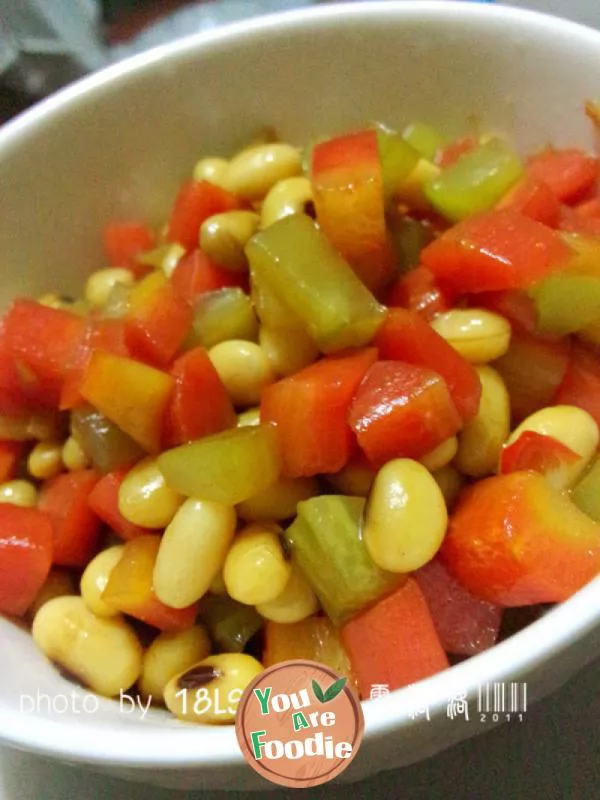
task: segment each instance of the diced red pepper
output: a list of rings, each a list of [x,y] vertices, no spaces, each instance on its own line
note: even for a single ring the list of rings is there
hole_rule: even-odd
[[[357,437],[360,447],[374,466],[379,467],[389,460],[398,457],[419,458],[428,453],[459,430],[462,423],[445,381],[440,375],[427,368],[397,361],[379,361],[369,369],[356,393],[350,409],[349,422]]]
[[[443,294],[430,270],[420,265],[399,277],[392,285],[386,297],[386,305],[393,307],[400,307],[415,311],[429,321],[438,313],[448,310],[449,306],[447,297]]]
[[[24,452],[24,443],[12,441],[0,441],[0,484],[9,481],[15,478],[18,465],[21,458]]]
[[[177,195],[172,209],[168,228],[167,239],[171,242],[177,242],[188,250],[192,250],[198,246],[200,225],[208,218],[216,214],[244,208],[245,204],[241,199],[217,185],[204,181],[197,182],[192,180],[185,183],[181,186]]]
[[[141,277],[149,271],[147,267],[141,264],[137,260],[138,255],[155,247],[156,243],[156,236],[153,230],[143,222],[136,220],[114,220],[106,224],[103,231],[103,246],[109,264],[116,267],[124,267],[130,269],[136,277]]]
[[[352,354],[328,357],[270,386],[263,391],[261,403],[261,422],[276,424],[283,461],[282,472],[287,477],[311,476],[338,472],[348,461],[352,452],[353,436],[347,420],[350,403],[366,371],[376,361],[377,353],[373,347]]]
[[[600,220],[600,198],[597,197],[577,205],[573,210],[582,217]]]
[[[132,354],[139,359],[161,367],[166,366],[178,353],[191,328],[193,316],[193,312],[190,306],[177,292],[173,285],[162,272],[156,271],[137,284],[130,293],[129,307],[126,318],[126,342]]]
[[[557,232],[538,222],[509,209],[501,209],[467,219],[451,228],[439,238],[424,249],[421,254],[422,261],[434,274],[442,287],[458,293],[470,293],[527,287],[566,262],[570,254],[570,249],[562,240]]]
[[[533,178],[544,181],[550,188],[560,202],[573,203],[583,198],[595,185],[598,175],[598,160],[577,149],[566,149],[556,150],[549,148],[529,160],[526,170],[528,175]]]
[[[461,356],[415,312],[397,308],[390,310],[373,343],[378,348],[381,359],[401,361],[429,368],[438,374],[445,380],[455,405],[464,421],[474,418],[478,410],[481,393],[481,386],[478,374],[474,367]]]
[[[335,138],[315,145],[312,153],[311,180],[317,219],[322,230],[335,247],[350,264],[366,286],[376,292],[387,284],[392,276],[396,260],[387,232],[385,215],[382,171],[376,130],[368,130]]]
[[[557,228],[559,224],[561,215],[561,206],[559,201],[549,185],[542,180],[526,176],[511,189],[498,205],[498,208],[508,208],[552,228]]]
[[[172,283],[179,295],[185,299],[188,303],[192,304],[196,298],[205,293],[219,290],[225,288],[242,288],[245,292],[249,290],[248,278],[246,274],[225,269],[215,264],[200,249],[195,249],[182,257],[178,263],[171,277]]]
[[[204,348],[198,347],[181,356],[174,364],[170,373],[176,382],[167,411],[165,433],[165,448],[174,447],[235,426],[236,422],[236,414],[226,389]]]
[[[19,616],[24,614],[32,603],[47,577],[52,563],[53,534],[50,519],[40,510],[20,507],[9,504],[0,504],[0,614]]]
[[[567,206],[563,206],[561,212],[560,229],[569,233],[582,234],[590,236],[600,236],[600,218],[591,214],[582,214],[576,209],[572,209]]]
[[[53,563],[62,566],[85,567],[93,555],[99,543],[101,521],[89,506],[89,497],[98,480],[97,474],[89,469],[59,475],[43,484],[39,502],[39,509],[47,513],[52,523],[54,540],[53,551]]]
[[[341,627],[341,638],[350,659],[352,671],[357,680],[361,697],[368,700],[372,685],[382,684],[393,690],[415,683],[447,668],[449,664],[436,631],[432,617],[422,592],[414,578],[409,578],[401,587]]]
[[[501,315],[509,321],[513,330],[520,332],[533,333],[537,325],[537,313],[534,301],[528,294],[519,290],[507,290],[503,291],[479,293],[472,298],[472,305],[476,307],[482,307]]]
[[[554,404],[577,406],[588,412],[600,426],[600,360],[597,355],[583,346],[575,344],[570,364],[553,400]]]
[[[84,400],[80,393],[80,389],[86,369],[94,351],[108,352],[118,356],[126,357],[130,355],[125,338],[125,325],[122,319],[98,319],[90,316],[83,332],[83,336],[67,374],[61,391],[60,406],[61,410],[70,410],[82,404]]]
[[[13,302],[3,319],[2,339],[5,351],[22,366],[19,376],[23,392],[30,398],[46,406],[58,406],[63,383],[76,355],[78,347],[82,337],[85,321],[80,317],[67,311],[50,308],[34,301],[22,299]],[[27,371],[33,374],[28,380]]]
[[[581,457],[571,449],[553,437],[545,435],[532,431],[525,431],[512,443],[503,447],[500,460],[499,473],[504,474],[526,470],[542,473],[550,472],[561,467],[562,465],[579,461]]]
[[[471,136],[463,136],[439,149],[435,159],[436,164],[443,169],[451,166],[457,162],[461,156],[472,151],[477,148],[479,144],[476,138]]]
[[[437,557],[413,574],[429,607],[433,622],[443,648],[448,653],[459,655],[471,656],[490,648],[497,642],[502,616],[502,609],[498,606],[473,596],[450,574],[441,560]]]
[[[521,331],[513,331],[509,348],[506,354],[493,364],[504,380],[509,393],[513,422],[519,422],[537,410],[553,403],[557,391],[566,375],[570,359],[570,344],[568,340],[548,341]]]
[[[125,519],[119,511],[118,499],[120,487],[129,470],[124,469],[107,474],[96,483],[89,496],[89,505],[92,510],[109,528],[126,541],[145,535],[153,533],[153,531],[134,524]]]

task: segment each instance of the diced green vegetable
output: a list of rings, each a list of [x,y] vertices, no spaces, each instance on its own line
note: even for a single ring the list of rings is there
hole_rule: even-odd
[[[209,595],[202,600],[199,613],[200,620],[205,624],[214,643],[223,652],[242,652],[248,642],[262,627],[263,620],[254,607],[242,604],[227,596],[219,596]]]
[[[572,492],[572,499],[579,509],[585,513],[597,522],[600,522],[600,458],[597,458],[580,482],[576,485]]]
[[[420,158],[420,153],[413,147],[399,134],[379,124],[377,130],[378,147],[382,170],[384,194],[387,199],[397,196],[409,176],[416,166]]]
[[[402,270],[407,270],[419,264],[421,251],[435,238],[431,226],[405,215],[393,215],[390,220],[390,231]]]
[[[523,166],[518,156],[508,144],[500,139],[494,139],[470,152],[463,154],[454,165],[442,171],[439,176],[425,184],[424,193],[436,210],[454,223],[471,216],[486,211],[493,207],[520,178],[523,172]]]
[[[356,276],[352,269],[333,247],[311,219],[301,214],[283,218],[252,238],[246,248],[251,267],[253,280],[261,290],[270,292],[296,315],[322,352],[331,353],[351,347],[360,347],[369,343],[384,319],[385,310]]]
[[[83,405],[73,410],[71,417],[71,430],[74,437],[78,442],[90,460],[95,470],[102,474],[106,474],[117,469],[129,466],[133,464],[145,455],[141,447],[114,423],[90,405]]]
[[[219,343],[227,340],[238,339],[249,341],[256,341],[258,334],[258,322],[250,299],[240,288],[227,288],[202,294],[195,303],[195,310],[192,331],[186,342],[186,349],[191,349],[197,346],[202,346],[208,349]]]
[[[167,482],[172,488],[189,497],[213,501],[233,506],[260,492],[276,481],[280,472],[280,457],[275,427],[268,425],[238,427],[165,452],[158,457],[158,465]]]
[[[361,525],[365,502],[364,498],[333,495],[324,495],[307,500],[298,504],[298,516],[285,535],[300,568],[312,585],[324,609],[334,624],[339,625],[392,589],[399,582],[399,577],[383,571],[372,562],[361,537]]]
[[[600,321],[600,277],[564,274],[560,274],[548,278],[531,290],[531,295],[534,299],[538,317],[538,328],[542,331],[565,335],[579,330],[595,322]]]
[[[439,149],[445,145],[446,139],[438,130],[431,126],[422,122],[416,121],[408,126],[403,133],[403,137],[414,149],[420,153],[423,158],[429,161],[434,161],[436,155]]]

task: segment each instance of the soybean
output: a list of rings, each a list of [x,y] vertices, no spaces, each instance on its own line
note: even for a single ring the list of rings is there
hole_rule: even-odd
[[[133,274],[129,269],[114,267],[116,268],[108,268],[96,271],[88,278],[85,289],[85,298],[90,306],[98,308],[104,306],[116,285],[132,286],[136,282]]]
[[[262,199],[274,185],[283,180],[301,174],[302,168],[300,151],[288,144],[276,143],[270,143],[250,148],[239,153],[230,161],[229,166],[225,179],[226,189],[249,201],[257,201]]]
[[[230,340],[218,344],[209,350],[208,355],[235,406],[250,406],[259,403],[262,391],[267,386],[274,382],[275,378],[266,356],[260,346],[253,342],[241,340]]]
[[[264,199],[261,210],[261,227],[265,228],[282,218],[286,216],[298,213],[304,213],[308,205],[313,199],[312,189],[310,180],[303,176],[296,176],[279,181],[270,190]]]
[[[32,629],[33,640],[47,657],[81,680],[86,686],[101,695],[112,697],[129,688],[137,679],[141,671],[142,659],[142,648],[132,628],[121,618],[99,618],[89,610],[81,597],[66,596],[53,599],[44,604],[34,618]]]
[[[509,395],[503,380],[497,371],[488,366],[482,366],[477,368],[482,388],[479,409],[474,419],[466,423],[459,435],[459,443],[455,464],[463,474],[476,478],[481,478],[496,471],[502,447],[510,431],[510,402]]]
[[[144,654],[141,674],[138,684],[141,694],[158,704],[164,702],[164,691],[170,679],[206,658],[210,654],[211,646],[209,637],[204,627],[199,624],[186,630],[178,632],[163,632],[153,641]]]
[[[206,181],[226,189],[226,180],[229,164],[227,159],[216,157],[200,159],[195,165],[193,171],[193,177],[195,181]]]
[[[119,488],[118,504],[120,513],[131,523],[144,527],[154,529],[164,528],[170,523],[179,507],[183,501],[183,497],[169,487],[154,458],[146,458],[130,470]]]
[[[511,334],[511,326],[505,318],[497,314],[481,309],[453,309],[436,316],[431,323],[432,327],[458,352],[468,361],[475,364],[484,364],[500,357],[506,353],[510,344]]]
[[[244,690],[263,670],[262,664],[251,656],[243,653],[225,653],[210,656],[170,680],[164,691],[164,697],[167,707],[176,717],[185,721],[208,724],[227,724],[234,721],[238,705]]]
[[[420,463],[424,466],[431,472],[438,470],[450,463],[456,455],[458,447],[458,440],[455,435],[443,442],[433,450],[428,453],[420,459]]]
[[[62,470],[63,465],[62,458],[62,447],[59,442],[47,441],[43,441],[36,444],[31,451],[28,457],[27,468],[31,476],[39,480],[47,480],[52,478],[59,474]]]
[[[120,561],[124,551],[124,545],[117,545],[102,551],[90,561],[82,575],[80,585],[81,596],[89,610],[100,617],[110,617],[118,615],[118,610],[102,599],[102,595],[108,583],[112,570]]]
[[[26,480],[12,480],[0,485],[0,503],[5,503],[23,507],[35,507],[37,503],[38,493],[34,484]]]
[[[223,566],[230,545],[235,533],[237,518],[234,508],[216,502],[188,499],[177,512],[163,535],[154,569],[154,590],[160,601],[173,608],[185,608],[201,598],[207,591]]]
[[[319,607],[317,598],[311,586],[297,566],[293,565],[290,577],[283,591],[272,601],[257,605],[256,609],[264,618],[274,622],[283,623],[291,623],[298,622],[316,613]]]
[[[259,215],[251,211],[237,210],[218,214],[210,217],[203,222],[200,228],[200,246],[203,252],[218,265],[235,272],[243,272],[248,270],[248,261],[244,250],[245,246],[258,228],[260,220]]]
[[[411,572],[421,567],[433,558],[441,545],[447,528],[448,518],[444,497],[436,481],[423,465],[410,459],[398,459],[387,463],[378,473],[366,508],[363,533],[366,547],[373,561],[382,569],[397,573]]]
[[[275,600],[285,588],[291,573],[291,564],[286,561],[280,538],[276,532],[266,526],[252,525],[240,532],[234,541],[227,555],[223,571],[224,581],[230,596],[239,602],[249,605],[258,605]]]

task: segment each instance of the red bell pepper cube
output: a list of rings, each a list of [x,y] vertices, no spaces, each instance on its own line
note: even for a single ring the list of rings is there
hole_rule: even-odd
[[[127,541],[143,535],[152,534],[152,530],[136,525],[125,519],[119,510],[118,499],[120,487],[128,472],[127,468],[115,471],[104,476],[96,483],[88,498],[90,507],[95,514],[113,531],[121,538]]]
[[[174,384],[173,378],[164,372],[129,358],[123,358],[96,350],[87,366],[80,390],[83,398],[112,421],[148,452],[158,452],[161,446],[165,417]]]
[[[191,328],[193,316],[193,311],[187,302],[178,294],[173,285],[161,271],[155,271],[137,284],[130,293],[129,306],[125,320],[127,345],[134,356],[153,365],[164,367],[177,355]]]
[[[472,151],[477,148],[479,144],[476,138],[471,136],[465,136],[459,138],[452,142],[440,148],[436,155],[435,162],[440,168],[444,169],[453,165],[458,161],[461,156]]]
[[[360,447],[373,465],[379,467],[391,459],[400,457],[419,458],[430,452],[444,441],[458,432],[462,423],[445,381],[440,375],[427,368],[397,361],[379,361],[369,369],[356,393],[350,409],[349,422],[357,437]]]
[[[120,319],[98,319],[90,316],[83,332],[83,336],[70,367],[67,372],[61,393],[60,404],[61,410],[70,410],[82,404],[84,400],[80,392],[82,382],[93,352],[98,351],[106,352],[125,357],[130,355],[125,336],[126,332],[124,321]]]
[[[441,286],[457,293],[470,293],[528,287],[565,263],[571,252],[557,232],[538,222],[509,209],[500,209],[472,217],[457,224],[425,248],[421,254],[422,262],[433,272]]]
[[[500,202],[497,207],[510,209],[552,228],[558,228],[561,216],[561,204],[548,184],[543,181],[532,177],[526,176],[514,186]]]
[[[553,399],[554,403],[560,405],[573,405],[581,408],[589,413],[600,426],[600,359],[595,353],[580,345],[576,345],[573,349],[571,361],[562,381]]]
[[[413,574],[425,598],[443,649],[450,654],[471,656],[490,648],[495,644],[498,637],[502,616],[502,608],[472,595],[450,574],[442,561],[437,557]]]
[[[450,306],[448,299],[437,284],[433,274],[425,267],[420,265],[399,277],[392,285],[386,297],[386,305],[390,307],[402,307],[416,312],[429,322],[438,313],[446,311]]]
[[[566,493],[552,487],[543,475],[522,471],[492,477],[478,482],[463,492],[451,516],[448,530],[439,554],[449,570],[466,589],[476,596],[495,604],[508,607],[563,602],[600,573],[600,526],[577,508]]]
[[[248,277],[245,273],[231,271],[214,264],[201,250],[196,249],[181,257],[171,277],[172,282],[178,294],[191,304],[202,294],[226,288],[238,287],[248,292],[249,288]]]
[[[495,362],[494,366],[503,378],[509,394],[513,422],[519,422],[537,410],[557,402],[554,398],[567,373],[570,361],[570,344],[567,339],[554,341],[542,339],[522,331],[514,330],[508,352]]]
[[[200,225],[208,218],[216,214],[244,208],[245,204],[241,199],[222,188],[206,181],[192,181],[185,183],[181,186],[174,202],[169,222],[167,236],[168,241],[179,243],[188,250],[192,250],[198,246]]]
[[[581,457],[571,449],[553,437],[545,435],[532,431],[524,431],[514,442],[503,447],[500,460],[499,473],[504,474],[520,471],[535,471],[543,474],[558,469],[563,465],[579,461]]]
[[[136,220],[113,220],[105,225],[103,232],[103,246],[108,263],[112,266],[129,268],[137,278],[148,273],[148,268],[137,261],[137,256],[146,251],[150,250],[156,246],[156,236],[153,230],[143,222]]]
[[[533,178],[544,181],[550,188],[559,201],[565,203],[573,203],[582,199],[595,186],[598,175],[598,160],[577,149],[563,149],[557,150],[549,148],[529,160],[526,170],[528,175]]]
[[[573,210],[582,217],[593,219],[600,220],[600,198],[597,197],[577,205]]]
[[[381,360],[396,360],[429,368],[438,374],[445,380],[457,410],[464,421],[472,419],[478,411],[481,392],[481,385],[476,369],[454,350],[419,314],[412,311],[397,308],[390,310],[383,324],[376,335],[373,343],[378,349]]]
[[[47,513],[52,523],[54,540],[53,551],[53,563],[58,565],[84,568],[94,554],[99,543],[101,528],[100,520],[89,506],[89,497],[98,480],[96,473],[91,470],[83,470],[59,475],[45,483],[40,494],[39,509]]]
[[[83,332],[85,321],[81,317],[66,311],[51,308],[30,300],[20,299],[13,302],[3,319],[2,339],[5,351],[22,366],[20,376],[23,392],[32,399],[46,406],[58,406],[63,383],[75,357]],[[31,374],[30,379],[26,376],[28,370]]]
[[[527,293],[519,290],[507,290],[503,291],[481,293],[473,296],[472,301],[473,306],[487,309],[504,317],[509,321],[514,331],[529,333],[534,333],[537,326],[537,313],[534,301]]]
[[[23,455],[25,446],[23,442],[9,441],[0,441],[0,484],[9,481],[15,478],[17,469],[19,462]]]
[[[434,622],[422,592],[414,578],[408,578],[401,587],[341,627],[341,639],[350,659],[352,671],[357,680],[361,697],[367,699],[373,685],[382,684],[393,690],[415,683],[447,668],[449,663],[435,628]]]
[[[236,422],[236,414],[226,389],[204,348],[198,347],[181,356],[174,364],[170,373],[176,383],[168,407],[165,425],[165,448],[171,448],[235,426]]]
[[[38,509],[23,508],[9,504],[0,504],[0,614],[19,616],[24,614],[32,603],[47,577],[52,563],[53,532],[51,522],[47,515]]]
[[[385,214],[382,171],[376,130],[368,130],[335,138],[315,145],[312,152],[311,179],[317,220],[322,230],[333,245],[350,264],[366,286],[373,291],[379,290],[389,282],[395,268],[396,258],[387,233]]]
[[[576,209],[572,209],[567,206],[563,206],[561,212],[560,229],[566,232],[590,236],[600,236],[600,218],[590,214],[582,214]]]
[[[261,403],[261,422],[276,424],[282,457],[282,472],[287,477],[311,476],[338,472],[348,461],[352,452],[353,436],[347,420],[350,403],[366,371],[376,361],[377,353],[373,347],[350,354],[327,357],[293,375],[266,388],[263,392]]]

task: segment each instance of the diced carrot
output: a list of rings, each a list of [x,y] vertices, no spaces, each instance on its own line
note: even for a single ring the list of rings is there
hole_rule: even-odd
[[[20,460],[24,452],[24,443],[12,441],[0,441],[0,484],[12,480],[16,475],[16,471]]]
[[[93,512],[113,531],[120,537],[126,541],[144,535],[152,534],[151,530],[134,524],[125,519],[119,510],[118,500],[120,487],[129,470],[123,469],[105,475],[96,483],[89,496],[89,505]]]
[[[236,272],[222,268],[210,261],[203,251],[196,249],[182,256],[170,278],[178,294],[191,304],[202,294],[226,288],[239,287],[248,293],[249,287],[247,274],[240,272]]]
[[[561,207],[559,201],[548,184],[541,180],[527,176],[512,188],[496,207],[511,209],[552,228],[558,227],[561,214]]]
[[[383,324],[376,335],[373,343],[378,348],[380,358],[386,360],[396,360],[428,368],[439,374],[445,381],[458,411],[465,422],[474,417],[478,410],[481,392],[481,385],[476,369],[461,356],[415,312],[396,308],[390,310]]]
[[[49,517],[38,509],[24,508],[9,504],[0,504],[0,614],[19,616],[23,615],[32,603],[51,569],[53,540],[52,527]]]
[[[583,198],[588,191],[595,185],[598,175],[598,160],[577,149],[566,149],[556,150],[550,147],[529,160],[526,170],[528,175],[533,178],[544,181],[551,189],[560,202],[569,203],[574,203]]]
[[[415,311],[429,321],[438,313],[448,310],[449,306],[448,300],[437,284],[431,271],[421,265],[400,276],[392,285],[386,297],[386,305],[393,307],[400,307]]]
[[[457,293],[475,293],[505,289],[526,288],[552,271],[564,264],[570,254],[570,249],[562,240],[557,232],[510,209],[500,209],[467,219],[451,228],[439,238],[424,249],[421,254],[422,261],[434,274],[442,287]]]
[[[482,307],[501,315],[509,321],[513,330],[519,332],[532,333],[536,330],[537,322],[537,313],[534,301],[527,293],[519,290],[506,290],[502,291],[480,293],[471,297],[471,306],[476,307]]]
[[[434,625],[432,617],[422,592],[415,578],[408,578],[402,586],[370,608],[348,622],[341,629],[341,638],[350,659],[352,670],[357,679],[361,696],[368,699],[372,685],[382,684],[393,690],[415,683],[447,668],[449,664]]]
[[[204,348],[198,347],[181,356],[174,364],[171,370],[171,375],[175,381],[175,386],[170,400],[165,422],[165,447],[174,447],[235,426],[236,414],[226,389]]]
[[[136,277],[140,277],[148,272],[148,268],[136,261],[138,255],[153,248],[156,243],[156,236],[153,230],[143,222],[136,220],[113,220],[106,224],[103,231],[103,246],[109,264],[116,267],[124,267],[130,269]]]
[[[85,568],[98,546],[100,534],[100,520],[89,506],[89,497],[99,478],[92,470],[83,470],[59,475],[45,483],[40,494],[39,509],[47,513],[52,523],[54,540],[53,551],[53,564]]]
[[[261,421],[276,424],[283,460],[282,473],[287,477],[311,476],[322,473],[334,473],[340,470],[350,458],[353,442],[352,433],[347,421],[348,412],[352,398],[369,366],[375,362],[378,353],[373,347],[347,355],[333,356],[325,358],[293,375],[266,388],[263,392],[261,403]]]
[[[206,181],[191,181],[185,183],[180,187],[171,212],[167,235],[168,241],[177,242],[190,251],[198,246],[200,225],[208,218],[216,214],[243,208],[245,204],[236,196],[216,185]]]

